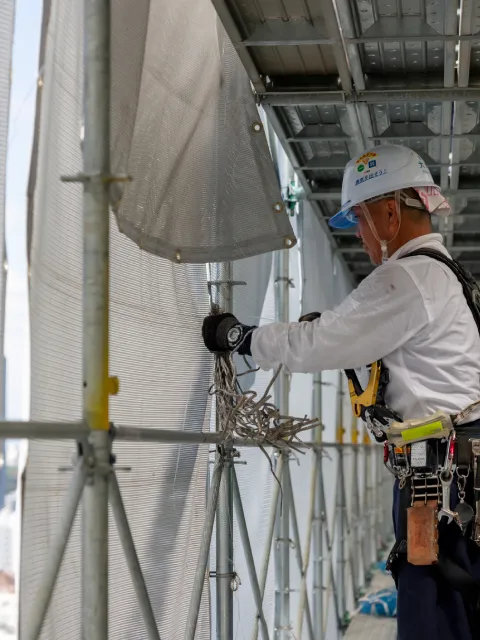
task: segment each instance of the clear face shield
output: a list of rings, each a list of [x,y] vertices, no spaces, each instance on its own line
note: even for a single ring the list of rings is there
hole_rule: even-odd
[[[408,207],[426,211],[425,205],[419,200],[412,198],[405,192],[398,190],[395,192],[376,197],[364,202],[358,204],[367,222],[374,237],[380,243],[382,258],[382,264],[388,260],[388,245],[396,239],[400,231],[401,225],[401,201]],[[380,238],[368,209],[367,205],[376,202],[391,198],[395,197],[395,203],[398,219],[398,228],[394,236],[388,240]]]

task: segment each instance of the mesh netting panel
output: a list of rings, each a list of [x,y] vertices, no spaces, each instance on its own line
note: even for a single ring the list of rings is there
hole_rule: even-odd
[[[305,276],[302,299],[302,313],[332,309],[342,301],[349,293],[351,289],[347,270],[333,253],[327,234],[323,229],[319,221],[318,216],[311,204],[304,202],[302,206],[303,225],[302,232],[302,239],[303,267]]]
[[[82,187],[60,183],[59,176],[81,171],[80,135],[82,123],[82,4],[72,0],[52,1],[46,44],[43,95],[39,120],[38,151],[33,163],[36,169],[30,261],[31,267],[32,391],[31,414],[33,420],[73,420],[81,417],[82,251]],[[121,393],[111,400],[111,417],[115,423],[199,431],[209,422],[207,398],[211,375],[211,358],[200,342],[201,321],[208,309],[205,266],[177,265],[142,251],[117,230],[112,214],[111,235],[111,373],[120,377]],[[118,459],[118,479],[161,636],[169,640],[183,639],[205,512],[207,449],[187,446],[118,443],[113,447]],[[26,622],[59,516],[71,472],[58,469],[71,464],[74,444],[34,441],[30,444],[23,501],[20,631],[25,634]],[[80,517],[77,518],[41,637],[48,640],[81,638],[81,558]],[[110,638],[144,640],[146,634],[114,523],[110,517]],[[209,638],[208,592],[205,588],[196,638]]]
[[[0,3],[0,341],[2,357],[0,364],[0,410],[3,416],[4,406],[4,374],[3,355],[6,279],[6,271],[4,267],[5,234],[6,164],[11,80],[11,66],[14,18],[14,0],[7,0]]]
[[[286,213],[274,210],[281,197],[263,129],[247,75],[209,0],[151,0],[139,3],[113,2],[113,92],[112,99],[114,170],[132,175],[134,181],[124,188],[123,198],[116,211],[120,230],[146,251],[175,260],[189,262],[228,261],[284,247],[286,242],[294,243],[294,236]]]

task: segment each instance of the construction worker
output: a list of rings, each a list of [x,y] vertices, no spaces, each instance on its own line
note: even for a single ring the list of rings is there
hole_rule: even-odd
[[[303,316],[298,323],[272,323],[259,328],[245,326],[231,314],[208,316],[203,323],[203,340],[212,353],[233,350],[252,356],[257,365],[266,371],[283,364],[292,372],[314,373],[324,370],[353,370],[380,360],[389,374],[387,387],[383,390],[384,406],[391,408],[393,415],[402,420],[420,419],[439,410],[456,416],[467,407],[474,407],[459,427],[468,433],[480,432],[480,408],[474,404],[480,400],[480,340],[478,328],[461,284],[449,266],[427,255],[407,256],[427,249],[449,259],[441,234],[432,233],[431,214],[446,216],[451,210],[421,158],[413,150],[397,145],[382,145],[364,153],[347,164],[343,180],[341,210],[329,220],[332,227],[340,229],[356,227],[356,234],[376,268],[336,309]],[[472,539],[472,522],[467,526],[443,518],[439,524],[439,562],[421,566],[407,562],[406,513],[414,499],[408,491],[409,477],[404,477],[402,483],[395,481],[393,510],[396,544],[390,560],[398,591],[398,639],[403,640],[471,640],[480,638],[480,548]],[[457,483],[453,482],[449,503],[442,507],[453,510],[459,501]],[[476,506],[467,486],[467,493],[460,493],[465,509]]]

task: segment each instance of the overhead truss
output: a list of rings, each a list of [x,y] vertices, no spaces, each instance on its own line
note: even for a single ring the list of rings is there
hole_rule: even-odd
[[[272,0],[212,0],[220,19],[233,42],[252,82],[260,103],[265,109],[305,189],[306,198],[312,201],[324,227],[328,230],[328,219],[340,206],[342,172],[346,162],[362,149],[386,143],[404,144],[416,150],[424,158],[437,182],[450,198],[455,215],[437,226],[450,250],[471,264],[476,277],[480,280],[480,226],[477,230],[480,196],[478,181],[480,174],[480,107],[480,0],[439,0],[433,3],[426,0],[412,0],[407,3],[384,0],[293,0],[289,3]],[[332,246],[346,262],[355,281],[360,281],[372,268],[357,246],[352,249],[353,235],[329,233]]]

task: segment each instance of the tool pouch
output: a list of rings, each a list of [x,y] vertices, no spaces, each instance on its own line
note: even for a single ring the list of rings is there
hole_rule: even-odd
[[[430,500],[425,503],[423,502],[414,503],[407,511],[407,559],[410,564],[423,566],[435,564],[438,562],[438,522],[437,518],[438,510],[438,503],[434,500]]]

